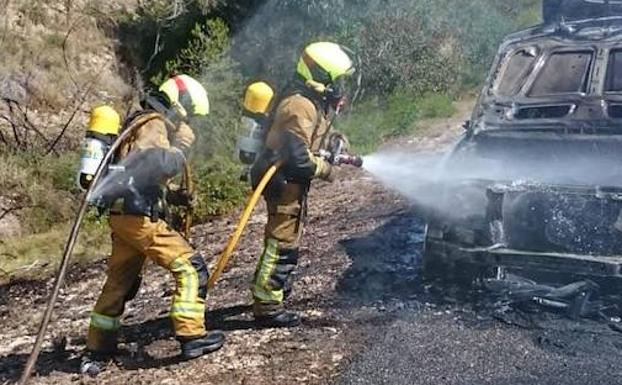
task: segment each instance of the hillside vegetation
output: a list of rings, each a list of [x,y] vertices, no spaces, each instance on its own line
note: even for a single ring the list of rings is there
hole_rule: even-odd
[[[248,188],[238,180],[239,168],[232,156],[240,113],[239,101],[244,85],[253,79],[267,79],[280,88],[290,79],[297,56],[304,45],[317,39],[330,39],[349,47],[359,54],[359,70],[362,75],[358,96],[336,126],[348,134],[357,150],[370,151],[388,138],[414,132],[418,119],[452,115],[452,100],[481,83],[502,37],[512,30],[539,22],[539,1],[489,0],[281,0],[277,1],[159,0],[34,0],[27,2],[0,0],[7,15],[0,24],[0,164],[0,262],[0,269],[10,270],[29,261],[21,261],[27,253],[45,261],[58,253],[65,224],[72,218],[81,195],[74,185],[78,150],[90,108],[101,103],[112,103],[123,115],[132,109],[144,89],[154,86],[171,73],[187,73],[203,80],[210,95],[213,112],[199,129],[200,137],[193,159],[200,194],[196,218],[200,221],[238,207]],[[105,241],[104,232],[97,219],[91,219],[87,234],[93,246]],[[53,234],[54,242],[41,242],[47,234]]]

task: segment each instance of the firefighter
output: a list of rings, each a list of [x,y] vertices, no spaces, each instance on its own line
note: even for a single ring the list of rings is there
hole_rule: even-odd
[[[170,314],[175,334],[181,345],[182,358],[189,359],[217,350],[224,344],[225,337],[221,331],[206,332],[204,317],[208,275],[207,266],[202,256],[195,252],[186,239],[164,220],[166,201],[184,201],[183,196],[167,196],[166,184],[168,180],[182,171],[190,148],[195,139],[191,124],[199,117],[207,116],[209,109],[208,93],[199,82],[186,75],[177,75],[165,81],[156,93],[146,97],[142,104],[142,110],[129,117],[124,127],[135,132],[119,149],[115,157],[115,163],[124,167],[121,178],[114,179],[117,184],[122,180],[121,188],[102,189],[103,196],[98,198],[110,211],[109,223],[112,233],[112,253],[108,262],[107,280],[91,315],[87,343],[88,354],[83,359],[82,372],[96,374],[102,369],[103,361],[109,359],[117,350],[117,336],[125,304],[134,297],[140,287],[143,264],[147,258],[171,272],[176,284]]]
[[[317,178],[330,181],[334,178],[333,166],[328,159],[318,156],[321,150],[326,150],[330,140],[330,116],[336,114],[344,100],[344,80],[355,72],[352,60],[339,44],[327,42],[312,43],[305,48],[298,62],[295,76],[282,95],[273,114],[265,145],[265,149],[251,170],[251,177],[255,185],[270,166],[278,162],[282,162],[279,170],[269,185],[264,195],[268,210],[268,220],[265,229],[264,248],[257,265],[252,284],[253,310],[256,322],[261,326],[272,327],[290,327],[300,324],[300,316],[294,312],[284,310],[283,302],[291,290],[291,277],[299,260],[299,244],[303,230],[303,224],[306,211],[306,200],[311,181]]]

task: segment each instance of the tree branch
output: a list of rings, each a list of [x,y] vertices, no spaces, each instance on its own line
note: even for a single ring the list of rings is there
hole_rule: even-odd
[[[86,101],[87,97],[92,91],[97,82],[95,79],[89,85],[86,90],[81,96],[77,105],[73,110],[71,115],[64,125],[59,134],[52,142],[44,155],[46,156],[55,150],[56,145],[57,145],[66,132],[71,123]]]

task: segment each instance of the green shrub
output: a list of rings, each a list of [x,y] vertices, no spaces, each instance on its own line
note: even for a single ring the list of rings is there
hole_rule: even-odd
[[[223,157],[215,157],[196,166],[194,172],[195,186],[197,190],[197,204],[194,215],[194,220],[200,223],[211,217],[229,212],[243,203],[247,193],[247,188],[240,182],[241,168],[231,160]]]
[[[410,133],[420,115],[420,111],[413,93],[408,91],[401,90],[390,95],[385,103],[381,103],[377,100],[364,102],[355,106],[352,111],[336,122],[336,128],[348,136],[355,152],[362,153],[368,153],[377,149],[380,144],[392,137],[397,137]]]
[[[386,107],[383,110],[383,119],[382,126],[386,132],[382,136],[399,136],[407,133],[417,119],[421,116],[415,101],[415,95],[412,91],[399,90],[390,95],[387,99]]]
[[[58,156],[49,156],[37,159],[37,172],[39,177],[50,181],[53,187],[58,190],[74,193],[78,193],[79,191],[76,182],[76,175],[78,170],[79,158],[79,152],[63,152]]]
[[[428,93],[415,101],[420,114],[420,118],[446,118],[451,116],[455,111],[451,98],[445,94]]]
[[[214,62],[221,58],[223,54],[229,48],[229,29],[222,19],[217,18],[208,20],[203,23],[196,23],[189,36],[185,47],[181,49],[174,59],[167,61],[163,72],[157,77],[151,80],[155,84],[160,84],[169,74],[176,73],[184,73],[196,76],[201,74],[207,70]]]
[[[386,134],[384,126],[384,117],[381,109],[376,101],[366,101],[359,104],[351,111],[338,119],[335,123],[335,128],[345,134],[348,138],[352,146],[353,151],[363,154],[372,152],[376,149]]]
[[[369,100],[356,105],[349,113],[337,120],[336,125],[337,129],[347,135],[355,152],[364,154],[374,151],[381,145],[389,139],[412,134],[417,128],[417,122],[424,118],[441,118],[450,117],[455,111],[451,98],[445,94],[438,94],[430,93],[418,98],[413,92],[401,90],[390,95],[385,103],[381,103],[377,100]]]

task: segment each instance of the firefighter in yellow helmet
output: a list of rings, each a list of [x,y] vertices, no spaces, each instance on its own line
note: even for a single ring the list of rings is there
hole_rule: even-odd
[[[121,123],[119,115],[113,107],[106,105],[102,105],[94,108],[91,112],[89,123],[89,131],[103,135],[118,136]]]
[[[333,165],[325,158],[318,156],[321,150],[326,150],[330,140],[330,116],[340,109],[344,99],[344,80],[355,72],[352,60],[340,45],[328,42],[319,42],[308,45],[304,50],[297,65],[296,75],[277,104],[267,136],[265,149],[251,170],[251,176],[255,184],[271,164],[281,161],[282,165],[265,192],[268,211],[268,220],[265,230],[264,249],[259,259],[251,289],[254,301],[253,310],[256,322],[263,326],[295,326],[301,321],[296,313],[284,310],[283,302],[291,290],[291,276],[298,262],[300,241],[306,209],[306,200],[311,181],[317,178],[331,181],[333,177]]]
[[[146,97],[142,104],[143,109],[129,117],[124,124],[125,129],[135,132],[119,149],[114,161],[125,170],[113,172],[102,181],[101,195],[96,199],[109,210],[112,235],[112,253],[108,262],[107,280],[91,315],[87,344],[88,353],[83,359],[81,372],[95,374],[102,369],[102,361],[115,353],[120,322],[126,302],[134,297],[140,286],[143,264],[147,258],[171,272],[176,284],[170,314],[175,334],[180,343],[182,358],[191,359],[219,349],[224,344],[224,334],[219,331],[207,332],[204,319],[208,274],[206,264],[202,256],[195,252],[187,240],[164,220],[165,205],[172,200],[180,201],[185,198],[167,196],[167,181],[182,171],[195,136],[189,124],[197,117],[206,116],[210,110],[206,89],[197,81],[186,75],[177,75],[165,81],[157,92]],[[108,179],[115,188],[106,188]]]

